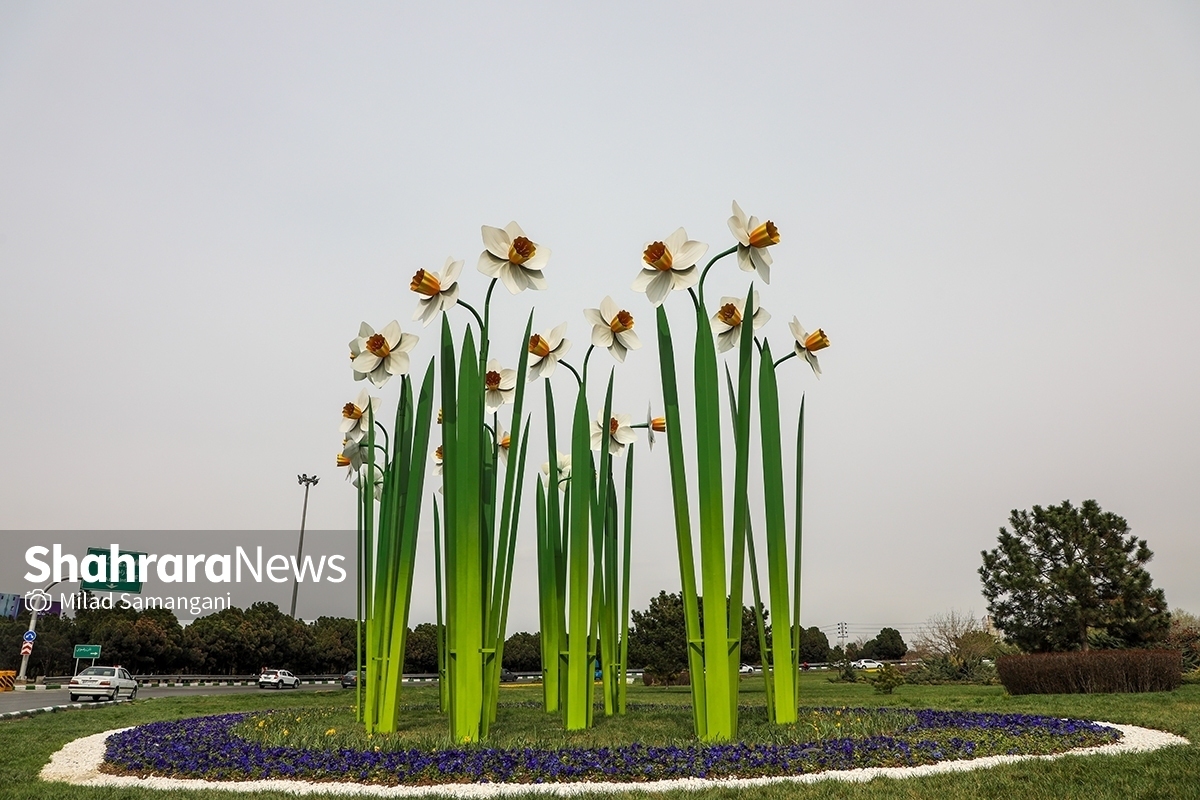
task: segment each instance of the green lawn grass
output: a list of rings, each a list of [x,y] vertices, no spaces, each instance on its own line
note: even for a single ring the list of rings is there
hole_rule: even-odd
[[[803,675],[801,702],[807,706],[886,706],[1033,713],[1143,725],[1181,734],[1197,744],[1150,753],[1121,756],[1069,757],[1050,762],[1029,762],[967,773],[906,780],[877,780],[861,785],[828,782],[807,786],[783,784],[752,790],[713,789],[700,792],[668,792],[671,800],[729,798],[839,798],[885,800],[892,798],[1104,798],[1200,798],[1200,686],[1186,685],[1172,694],[1008,697],[999,686],[902,686],[892,696],[879,695],[867,684],[832,684],[820,673]],[[83,712],[71,711],[0,722],[0,798],[51,800],[183,800],[191,798],[214,800],[231,796],[225,792],[202,790],[165,793],[142,789],[86,788],[39,782],[37,773],[53,752],[72,739],[110,729],[153,721],[219,713],[286,707],[327,707],[345,705],[350,693],[332,691],[281,695],[273,693],[154,699]],[[646,688],[631,687],[630,702],[688,704],[687,688]],[[501,701],[540,699],[540,686],[504,688]],[[743,704],[763,703],[761,678],[743,680]],[[435,702],[437,693],[431,687],[405,688],[404,701],[414,703]],[[276,800],[294,796],[280,793],[257,793],[253,797]],[[634,789],[617,796],[647,796]]]

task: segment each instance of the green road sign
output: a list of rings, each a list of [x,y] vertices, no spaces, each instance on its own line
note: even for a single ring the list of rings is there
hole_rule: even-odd
[[[132,579],[137,577],[135,571],[129,568],[129,561],[118,559],[118,581],[112,582],[107,580],[99,581],[82,581],[81,586],[82,590],[119,592],[140,594],[142,589],[142,583]],[[104,578],[110,578],[108,561],[111,554],[108,548],[88,547],[87,556],[101,556],[104,560]],[[119,551],[119,555],[129,555],[136,567],[137,557],[143,553],[128,551]]]
[[[74,645],[74,659],[94,659],[99,658],[101,651],[101,645]]]

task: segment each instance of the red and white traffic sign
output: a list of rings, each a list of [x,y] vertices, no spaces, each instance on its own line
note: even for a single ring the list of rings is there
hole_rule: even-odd
[[[32,654],[33,648],[33,642],[23,642],[20,654],[23,656],[27,656]]]

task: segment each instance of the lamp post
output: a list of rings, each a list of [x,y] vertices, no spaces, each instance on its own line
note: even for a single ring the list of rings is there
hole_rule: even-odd
[[[291,601],[290,615],[295,619],[300,565],[302,555],[308,497],[310,488],[318,483],[318,477],[301,474],[297,476],[299,485],[304,486],[304,497],[298,549],[296,560],[296,573],[294,577],[293,591]]]

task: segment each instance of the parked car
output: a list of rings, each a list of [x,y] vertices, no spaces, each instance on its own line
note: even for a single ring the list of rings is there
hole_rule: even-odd
[[[741,664],[739,671],[742,674],[752,674],[757,671],[755,667],[751,665],[747,664]]]
[[[358,673],[354,671],[349,671],[342,676],[341,681],[341,686],[345,689],[354,688],[357,686],[358,678]]]
[[[879,661],[871,659],[861,659],[852,663],[851,666],[856,669],[870,671],[881,669],[884,665]]]
[[[272,688],[276,689],[293,688],[297,688],[300,684],[300,679],[286,670],[264,670],[260,675],[258,682],[259,688]]]
[[[70,700],[75,703],[81,697],[86,696],[96,699],[105,698],[111,701],[116,700],[123,691],[129,699],[137,698],[138,682],[123,668],[118,666],[100,667],[93,666],[87,668],[70,680],[68,687]]]
[[[500,674],[500,682],[505,683],[518,681],[519,679],[515,673],[508,669],[502,667]]]

